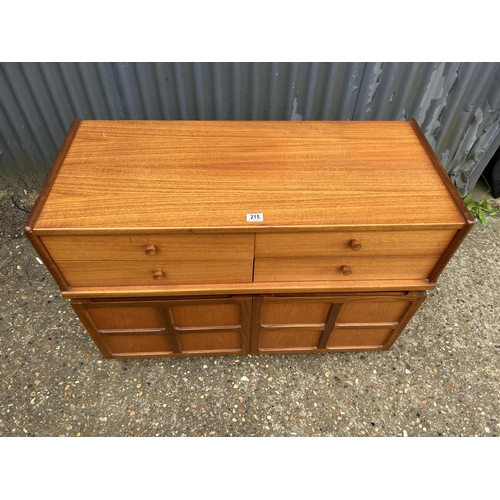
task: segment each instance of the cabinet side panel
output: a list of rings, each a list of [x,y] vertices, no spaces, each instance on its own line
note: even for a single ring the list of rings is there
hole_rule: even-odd
[[[458,232],[446,250],[443,254],[438,262],[429,276],[429,283],[435,283],[437,279],[451,259],[456,252],[463,241],[468,234],[471,230],[474,224],[474,221],[467,221],[466,225]]]
[[[59,287],[63,291],[69,291],[70,287],[60,270],[55,263],[43,244],[39,237],[31,231],[25,228],[25,234],[32,245],[38,254],[40,258],[49,271]]]
[[[464,221],[469,224],[474,224],[474,219],[468,210],[460,196],[456,188],[453,184],[449,176],[439,160],[437,156],[417,122],[413,117],[409,121],[413,128],[419,140],[433,164],[442,181],[449,193],[458,211],[461,215]]]
[[[104,342],[101,336],[97,331],[95,326],[92,320],[88,314],[87,307],[91,302],[90,300],[75,300],[71,300],[71,305],[74,310],[85,328],[105,358],[113,358],[112,353]]]
[[[26,233],[30,232],[34,229],[37,220],[43,208],[45,202],[57,176],[76,134],[81,122],[81,118],[75,118],[61,147],[54,163],[46,178],[46,179],[34,205],[31,210],[30,215],[26,223],[25,228]]]
[[[412,294],[414,298],[410,306],[400,320],[397,329],[393,331],[390,337],[386,341],[383,347],[384,350],[388,350],[393,344],[413,316],[425,300],[427,296],[426,292],[420,291],[422,292],[415,292]]]
[[[81,122],[80,118],[75,118],[69,130],[64,142],[52,167],[47,176],[43,186],[30,212],[30,214],[24,228],[24,233],[57,283],[61,290],[65,291],[69,290],[69,286],[47,250],[38,237],[34,234],[34,230],[37,220],[62,165],[73,140],[76,134]]]

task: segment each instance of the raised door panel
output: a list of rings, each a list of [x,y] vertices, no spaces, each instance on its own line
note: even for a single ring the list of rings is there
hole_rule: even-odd
[[[318,299],[312,299],[309,301],[278,301],[266,302],[265,306],[263,307],[261,321],[263,325],[271,326],[274,325],[291,325],[295,324],[300,325],[323,324],[331,306],[329,301],[318,301]]]
[[[165,328],[163,315],[161,309],[157,307],[150,307],[146,305],[117,305],[115,306],[109,305],[99,307],[98,305],[88,309],[87,312],[90,317],[99,331],[113,330],[117,331],[138,330],[144,331],[157,329],[164,330]]]
[[[251,297],[209,298],[198,299],[132,300],[113,299],[94,301],[90,299],[72,300],[72,306],[105,357],[149,357],[212,354],[245,353],[249,351]]]
[[[330,328],[329,320],[337,315],[337,309],[334,305],[331,297],[297,296],[289,297],[253,296],[251,353],[280,352],[304,352],[315,351],[322,342],[325,330]]]
[[[182,352],[193,354],[197,353],[210,354],[219,354],[242,353],[243,343],[241,332],[237,331],[211,332],[195,332],[189,333],[185,332],[178,334],[178,341]]]
[[[303,328],[282,328],[278,329],[266,328],[261,331],[258,346],[260,352],[270,352],[277,351],[281,352],[288,351],[304,351],[317,350],[320,339],[322,333],[322,329]]]
[[[384,298],[375,298],[370,301],[364,300],[352,300],[345,302],[340,310],[336,320],[336,324],[361,324],[366,323],[370,324],[377,323],[397,323],[411,304],[408,300]]]
[[[297,296],[255,296],[253,304],[251,353],[279,352],[308,352],[312,351],[325,352],[335,350],[368,350],[387,349],[395,340],[425,298],[425,292],[412,292],[401,296],[379,293],[353,295]]]
[[[373,327],[365,328],[348,328],[336,327],[332,333],[327,343],[327,348],[331,349],[335,348],[347,350],[353,349],[382,349],[384,345],[394,331],[396,326],[393,328],[377,328]]]
[[[71,305],[84,325],[103,355],[108,358],[169,356],[173,353],[173,346],[165,322],[165,315],[162,305],[159,301],[124,301],[114,300],[108,301],[72,300]]]
[[[174,302],[169,302],[168,307],[170,322],[169,327],[178,344],[180,352],[187,354],[197,354],[201,353],[212,354],[247,353],[249,349],[250,329],[251,297],[233,297],[225,299],[203,299],[181,300]]]
[[[170,305],[169,309],[173,324],[176,329],[187,328],[222,327],[237,326],[241,324],[241,309],[240,304],[236,302],[225,303],[209,301],[211,302],[182,302],[178,305]]]
[[[172,346],[167,336],[163,334],[101,334],[101,339],[113,357],[155,357],[171,355],[173,351]]]

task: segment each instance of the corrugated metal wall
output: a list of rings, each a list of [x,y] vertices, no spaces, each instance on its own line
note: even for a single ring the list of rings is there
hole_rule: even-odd
[[[6,176],[44,177],[50,167],[74,117],[86,119],[163,119],[314,120],[396,120],[416,118],[454,182],[463,194],[472,188],[500,142],[500,63],[1,63],[0,71],[0,173]]]

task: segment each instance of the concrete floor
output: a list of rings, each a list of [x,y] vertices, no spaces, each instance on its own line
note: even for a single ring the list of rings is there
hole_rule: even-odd
[[[274,355],[135,360],[104,360],[70,307],[21,231],[39,187],[3,181],[0,191],[0,436],[498,436],[500,432],[500,333],[499,329],[500,217],[490,218],[487,228],[477,224],[441,276],[435,289],[391,349],[385,352],[308,355]]]

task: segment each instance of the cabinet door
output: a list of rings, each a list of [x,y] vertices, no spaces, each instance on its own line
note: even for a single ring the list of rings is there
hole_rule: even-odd
[[[226,297],[218,298],[148,300],[90,300],[72,300],[72,306],[104,356],[109,358],[124,357],[156,357],[207,354],[241,354],[249,352],[251,297]]]
[[[251,353],[266,353],[315,352],[388,349],[396,339],[425,298],[425,292],[410,292],[406,293],[355,294],[345,295],[336,294],[320,296],[256,296],[253,303]]]

